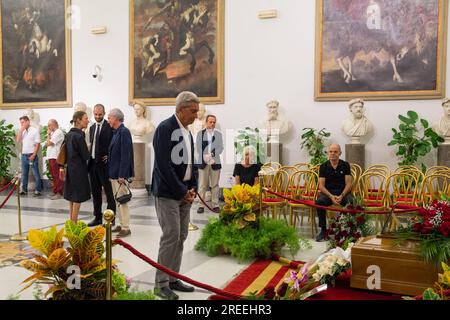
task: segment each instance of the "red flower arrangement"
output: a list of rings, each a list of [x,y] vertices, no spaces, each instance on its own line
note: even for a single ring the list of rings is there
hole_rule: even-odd
[[[350,243],[355,243],[360,237],[369,235],[372,231],[366,215],[362,213],[358,214],[348,213],[342,213],[332,220],[329,228],[327,231],[329,239],[328,248],[331,249],[336,247],[340,247],[345,250],[347,249]]]
[[[419,219],[422,219],[412,225],[413,230],[421,234],[430,234],[434,232],[442,235],[445,237],[449,237],[450,231],[450,203],[447,201],[439,201],[435,200],[430,206],[420,209],[419,214]]]

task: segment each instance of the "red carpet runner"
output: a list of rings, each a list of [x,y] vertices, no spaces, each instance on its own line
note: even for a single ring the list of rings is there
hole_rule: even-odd
[[[264,292],[264,288],[272,286],[277,287],[286,278],[290,276],[290,270],[288,266],[272,260],[257,260],[235,277],[224,289],[225,291],[237,294],[246,295],[256,292],[260,293]],[[319,293],[314,296],[309,298],[309,300],[402,300],[401,296],[385,293],[373,292],[355,289],[350,288],[350,279],[351,273],[347,272],[339,277],[336,282],[336,287],[329,286],[328,290]],[[209,298],[212,300],[226,300],[226,298],[218,295],[214,295]]]

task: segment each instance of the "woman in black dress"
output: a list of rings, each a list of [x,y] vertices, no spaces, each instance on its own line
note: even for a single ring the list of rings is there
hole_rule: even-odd
[[[236,164],[234,169],[233,176],[235,177],[235,181],[236,185],[243,184],[247,184],[253,186],[259,183],[258,173],[261,169],[261,164],[256,163],[256,153],[253,147],[248,146],[244,148],[243,155],[243,159],[241,163]]]
[[[91,195],[88,173],[87,161],[89,160],[90,156],[86,143],[83,129],[87,128],[89,121],[86,113],[82,111],[79,111],[74,113],[71,123],[73,127],[65,137],[67,163],[64,188],[64,198],[70,202],[69,210],[70,214],[70,219],[76,223],[78,218],[78,214],[80,209],[81,203],[90,199]]]

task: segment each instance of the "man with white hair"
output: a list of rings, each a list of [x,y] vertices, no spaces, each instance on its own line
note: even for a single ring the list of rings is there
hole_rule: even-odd
[[[127,193],[127,189],[126,185],[128,180],[134,176],[134,163],[132,137],[130,132],[124,125],[124,114],[119,108],[113,108],[108,115],[108,120],[109,124],[114,131],[112,140],[109,147],[108,162],[108,170],[113,192],[116,198]],[[119,232],[117,236],[119,238],[125,237],[131,235],[130,226],[130,213],[128,203],[123,203],[118,206],[120,213],[120,224],[112,232]]]
[[[50,200],[54,200],[61,199],[63,195],[63,190],[64,182],[60,178],[59,170],[59,166],[56,160],[60,151],[62,144],[64,140],[64,135],[63,131],[59,127],[58,122],[54,119],[50,119],[48,122],[47,141],[46,139],[45,145],[47,148],[47,158],[49,161],[49,166],[50,172],[52,176],[53,186],[53,195]]]
[[[152,183],[152,192],[155,197],[155,204],[158,220],[162,230],[158,258],[159,263],[176,272],[180,272],[184,242],[187,238],[191,207],[196,195],[197,182],[196,175],[196,169],[194,165],[194,140],[188,129],[188,125],[192,124],[197,116],[200,100],[194,93],[187,91],[180,93],[176,99],[176,111],[174,115],[162,122],[157,128],[154,135],[153,143],[155,155]],[[173,290],[184,292],[193,292],[194,288],[189,286],[157,269],[155,280],[155,288],[158,289],[156,294],[164,299],[175,300],[179,298]]]

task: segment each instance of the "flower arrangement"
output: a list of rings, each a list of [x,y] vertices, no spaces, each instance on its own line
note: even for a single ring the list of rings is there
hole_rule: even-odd
[[[351,243],[355,243],[360,237],[367,236],[373,233],[374,231],[370,224],[370,222],[367,215],[362,213],[352,214],[354,213],[344,213],[337,215],[337,217],[331,220],[330,226],[327,232],[329,239],[327,244],[329,249],[332,249],[338,247],[343,248],[345,251]]]
[[[231,189],[224,189],[224,197],[225,205],[221,210],[220,219],[226,223],[234,223],[241,229],[245,228],[248,225],[256,222],[256,211],[260,193],[260,185],[250,186],[246,184],[241,185],[236,185]]]
[[[345,251],[341,248],[332,249],[318,258],[312,265],[304,264],[299,271],[291,271],[290,277],[286,279],[276,290],[270,287],[265,289],[264,299],[287,300],[303,300],[315,293],[325,290],[328,285],[334,286],[336,278],[342,273],[351,267],[350,254],[351,250],[351,246]]]
[[[396,233],[400,240],[415,239],[420,241],[420,254],[425,261],[437,263],[446,262],[450,260],[450,200],[447,196],[443,196],[441,200],[434,200],[431,204],[420,209],[418,214],[409,219],[406,227],[400,227]]]
[[[280,252],[283,246],[287,245],[293,256],[299,249],[311,248],[311,244],[306,239],[300,238],[295,228],[290,227],[283,221],[264,218],[259,216],[259,207],[260,185],[252,186],[243,184],[234,186],[231,190],[225,188],[224,192],[225,204],[221,210],[219,218],[211,218],[209,222],[202,231],[202,235],[196,245],[196,249],[206,251],[209,256],[215,256],[221,253],[231,254],[236,257],[241,261],[260,257],[269,258],[273,252]]]

